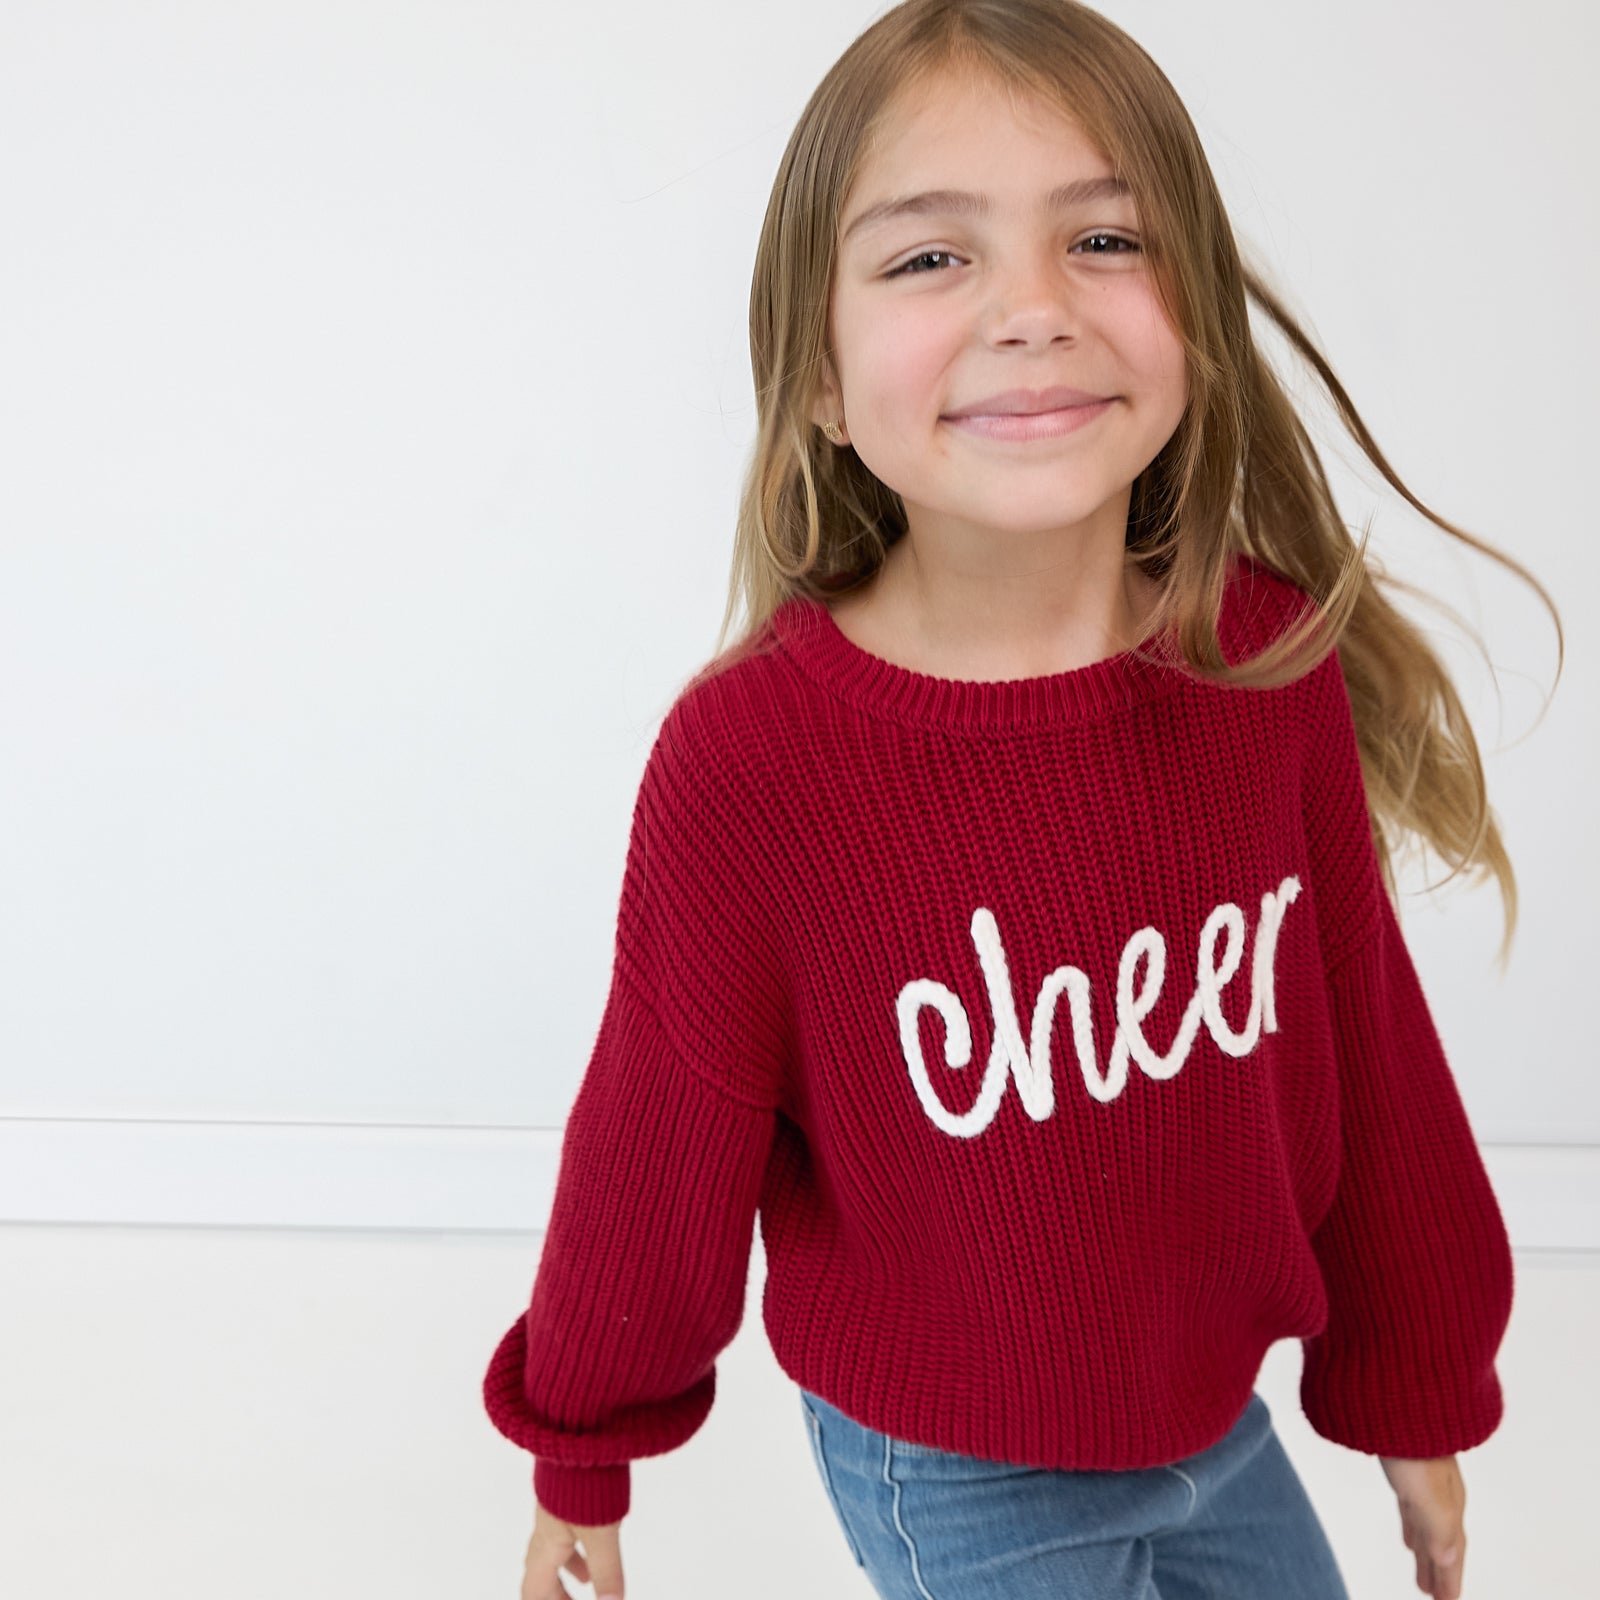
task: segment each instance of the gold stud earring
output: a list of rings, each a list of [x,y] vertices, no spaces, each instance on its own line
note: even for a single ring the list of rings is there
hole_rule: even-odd
[[[823,431],[832,442],[839,443],[842,439],[842,431],[841,426],[843,418],[838,422],[831,422],[823,424]]]

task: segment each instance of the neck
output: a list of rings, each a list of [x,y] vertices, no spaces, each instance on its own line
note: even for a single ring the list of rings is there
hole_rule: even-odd
[[[931,664],[937,675],[976,678],[1030,677],[1071,670],[1132,648],[1146,637],[1158,587],[1118,548],[1078,546],[1042,565],[1020,565],[1014,571],[971,570],[920,548],[909,533],[894,545],[868,589],[881,628],[898,640],[902,654]]]

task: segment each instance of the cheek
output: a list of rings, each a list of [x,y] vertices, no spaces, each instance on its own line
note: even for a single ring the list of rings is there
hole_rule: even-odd
[[[1125,329],[1116,344],[1121,366],[1128,377],[1129,392],[1138,412],[1147,417],[1152,425],[1161,420],[1174,420],[1181,415],[1187,402],[1188,372],[1183,347],[1163,324],[1156,326],[1146,322],[1141,327]]]
[[[897,315],[892,311],[880,311],[874,318],[864,320],[851,330],[854,371],[859,386],[884,401],[927,405],[929,395],[937,393],[965,336],[958,327],[943,325],[939,318],[926,315]]]
[[[1127,348],[1135,367],[1153,389],[1184,391],[1187,386],[1187,364],[1181,339],[1166,318],[1158,302],[1147,294],[1139,307],[1129,307]]]
[[[1176,415],[1181,413],[1187,403],[1188,389],[1188,369],[1182,345],[1169,333],[1152,353],[1153,384],[1168,408]]]

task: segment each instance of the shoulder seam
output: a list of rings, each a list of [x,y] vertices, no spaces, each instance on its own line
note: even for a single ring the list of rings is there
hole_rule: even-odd
[[[1376,931],[1383,917],[1383,905],[1377,904],[1368,914],[1357,932],[1349,937],[1346,947],[1335,957],[1324,964],[1325,980],[1330,984],[1343,975],[1344,971],[1362,952],[1363,945]],[[1386,890],[1379,893],[1386,896]]]
[[[621,980],[638,1003],[650,1017],[666,1049],[675,1063],[721,1097],[747,1109],[768,1113],[777,1110],[782,1101],[767,1101],[742,1094],[717,1080],[681,1052],[671,1038],[652,999],[624,964],[619,964],[617,970]]]

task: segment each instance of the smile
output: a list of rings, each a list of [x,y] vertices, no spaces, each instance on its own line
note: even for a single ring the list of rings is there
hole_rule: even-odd
[[[951,426],[982,437],[1012,441],[1022,441],[1059,436],[1079,430],[1109,410],[1114,401],[1110,399],[1086,405],[1074,406],[1032,414],[974,414],[943,419]]]

